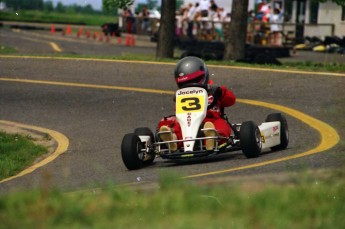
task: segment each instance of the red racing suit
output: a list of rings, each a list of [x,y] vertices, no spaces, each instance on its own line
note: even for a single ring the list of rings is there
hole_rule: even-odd
[[[219,86],[221,93],[218,93],[218,98],[214,98],[213,94],[209,92],[208,103],[213,105],[207,110],[206,118],[203,120],[203,124],[208,121],[213,123],[215,127],[219,134],[219,135],[227,137],[231,135],[231,128],[225,119],[221,118],[221,112],[223,108],[231,106],[235,104],[236,98],[232,91],[231,91],[224,86]],[[162,126],[167,126],[173,129],[173,131],[176,135],[179,140],[182,139],[182,132],[179,124],[177,121],[175,116],[169,116],[171,117],[166,117],[160,120],[158,124],[157,131]]]

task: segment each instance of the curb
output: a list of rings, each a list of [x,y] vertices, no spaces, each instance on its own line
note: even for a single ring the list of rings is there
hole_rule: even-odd
[[[54,160],[59,156],[67,151],[69,144],[69,139],[63,134],[56,131],[40,127],[25,124],[3,120],[0,120],[0,130],[4,131],[7,133],[16,133],[25,135],[29,135],[39,139],[41,139],[35,142],[44,146],[48,148],[49,152],[42,157],[37,159],[34,164],[15,175],[4,179],[0,180],[0,184],[5,182],[31,173],[37,169],[46,165]]]

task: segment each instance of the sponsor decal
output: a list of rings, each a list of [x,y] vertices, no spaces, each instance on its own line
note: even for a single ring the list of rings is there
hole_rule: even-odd
[[[176,78],[176,82],[179,83],[185,82],[191,80],[192,80],[199,77],[204,75],[206,73],[203,71],[199,70],[197,71],[186,75],[186,74],[182,72],[177,75],[180,77]]]
[[[275,127],[272,127],[273,132],[275,132],[280,128],[277,126],[273,126]]]
[[[264,134],[262,132],[261,135],[262,143],[265,143],[266,140]]]
[[[195,155],[193,154],[184,154],[180,156],[184,158],[189,157],[193,157]]]
[[[187,124],[189,128],[191,126],[191,122],[192,118],[190,111],[188,114],[187,112]]]

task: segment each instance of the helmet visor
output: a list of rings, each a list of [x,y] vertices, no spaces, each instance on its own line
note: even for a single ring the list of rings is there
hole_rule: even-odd
[[[176,81],[179,86],[181,86],[194,83],[198,83],[203,84],[203,83],[205,76],[205,71],[204,71],[198,70],[200,71],[197,71],[187,75],[185,75],[182,73],[180,73],[178,78],[176,78]]]

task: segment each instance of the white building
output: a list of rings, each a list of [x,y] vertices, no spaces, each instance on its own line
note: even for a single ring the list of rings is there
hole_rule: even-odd
[[[305,36],[315,36],[319,37],[330,36],[336,35],[335,36],[341,37],[345,36],[345,6],[341,6],[329,0],[324,3],[319,2],[314,0],[270,0],[272,10],[274,8],[273,6],[277,4],[281,5],[282,10],[284,14],[284,22],[287,24],[284,27],[285,31],[293,31],[296,35]]]
[[[345,6],[340,6],[330,0],[324,3],[320,3],[314,0],[249,0],[249,5],[248,10],[256,9],[258,4],[262,2],[268,2],[273,10],[276,6],[279,6],[284,14],[284,32],[291,32],[298,36],[316,36],[321,37],[334,35],[341,37],[345,36]],[[214,0],[219,6],[225,8],[226,12],[231,12],[232,0]],[[184,4],[193,3],[200,1],[198,0],[184,0]]]

